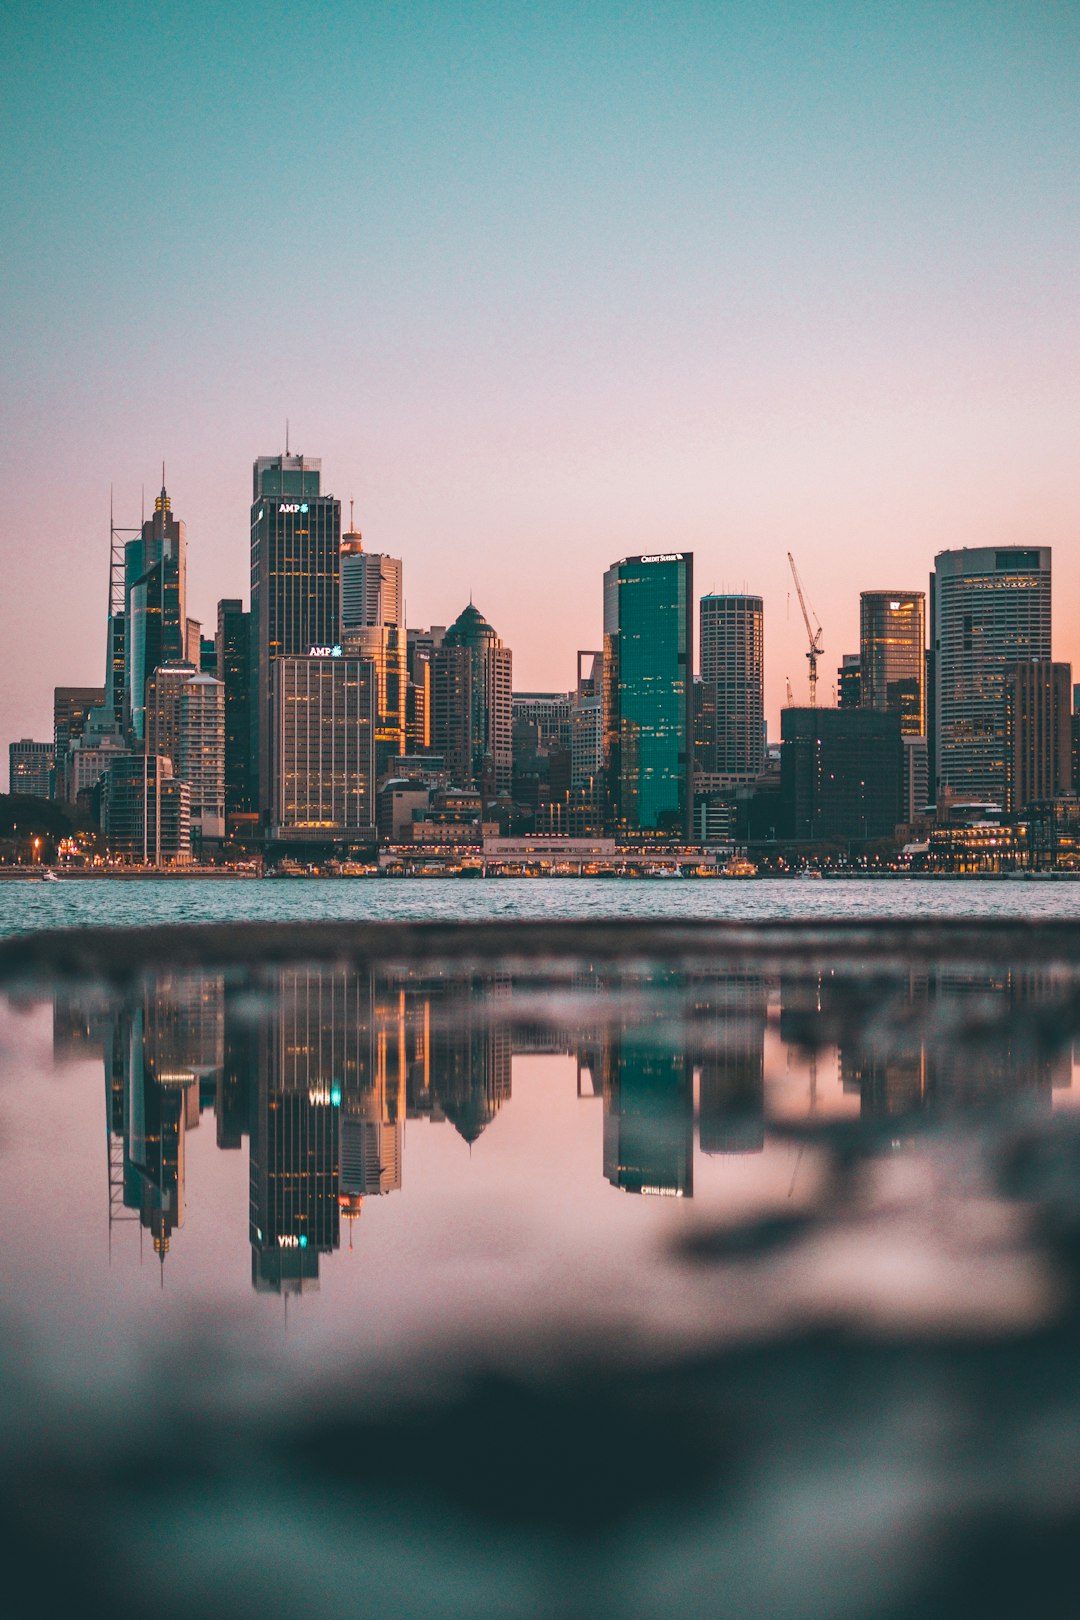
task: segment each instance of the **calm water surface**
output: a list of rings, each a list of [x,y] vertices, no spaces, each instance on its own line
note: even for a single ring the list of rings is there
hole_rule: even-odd
[[[314,879],[145,881],[73,880],[52,885],[33,880],[0,883],[0,935],[45,928],[241,920],[388,919],[480,920],[502,918],[832,919],[970,917],[1080,918],[1080,882],[942,880],[652,880],[528,879],[472,880],[348,880]]]
[[[123,1607],[128,1582],[156,1615],[350,1613],[373,1580],[386,1616],[863,1616],[1066,1615],[1080,1513],[1080,1123],[1073,1049],[1080,1034],[1080,961],[891,959],[860,972],[800,951],[786,960],[532,963],[507,972],[446,961],[152,970],[124,984],[28,981],[0,993],[0,1313],[8,1396],[0,1421],[0,1477],[15,1563],[33,1561],[36,1613]],[[333,917],[668,916],[1074,915],[1080,896],[1071,884],[330,881],[0,886],[7,931],[89,922]],[[1037,1537],[1043,1609],[1031,1594],[1029,1552],[1002,1536],[1004,1508]],[[988,1589],[969,1570],[972,1546],[998,1562]],[[1061,1582],[1046,1560],[1061,1535]]]

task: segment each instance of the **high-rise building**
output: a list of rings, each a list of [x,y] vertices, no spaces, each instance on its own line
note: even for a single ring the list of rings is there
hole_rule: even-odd
[[[104,775],[102,790],[102,827],[111,850],[131,862],[151,865],[184,864],[190,861],[190,794],[187,784],[174,775],[170,758],[140,754],[115,756]]]
[[[948,786],[959,799],[1004,805],[1006,793],[1005,691],[1008,669],[1019,662],[1051,659],[1051,548],[982,547],[938,553],[929,586],[934,682],[934,724],[932,728],[935,780],[930,786],[933,794]]]
[[[862,704],[862,682],[861,659],[859,654],[844,654],[840,668],[837,672],[837,707],[841,709],[859,708]]]
[[[373,842],[375,817],[373,737],[374,705],[372,666],[365,660],[340,655],[334,656],[282,657],[270,661],[270,714],[272,722],[272,757],[275,763],[270,804],[270,835],[281,842],[340,844]]]
[[[1006,685],[1006,810],[1011,814],[1020,814],[1032,803],[1061,797],[1071,792],[1071,725],[1070,704],[1071,670],[1070,664],[1034,660],[1016,664],[1008,673]]]
[[[797,841],[862,840],[891,836],[901,819],[903,766],[899,714],[865,709],[825,709],[801,707],[781,711],[781,794],[788,837]]]
[[[926,662],[925,595],[921,592],[863,591],[860,600],[860,666],[861,706],[881,711],[894,710],[900,714],[903,735],[926,736],[926,706],[925,673]]]
[[[253,502],[251,510],[251,588],[253,705],[252,728],[259,813],[267,826],[281,769],[273,751],[274,736],[271,712],[271,667],[275,658],[304,659],[321,648],[329,652],[338,642],[340,616],[340,502],[321,492],[321,461],[287,454],[256,459],[253,471]]]
[[[715,692],[715,755],[709,771],[747,781],[755,780],[764,766],[765,738],[763,671],[763,599],[754,595],[709,594],[700,599],[700,664],[702,681]]]
[[[147,681],[160,664],[181,662],[187,657],[189,636],[186,609],[186,526],[172,515],[171,502],[163,483],[152,517],[143,522],[139,536],[124,547],[125,633],[125,724],[139,743],[145,739],[145,695]]]
[[[491,796],[510,792],[512,773],[512,654],[471,601],[444,634],[441,646],[432,652],[431,744],[435,751],[445,756],[448,770],[461,769],[465,778],[460,784],[474,783]]]
[[[383,554],[364,552],[360,533],[351,527],[341,541],[341,643],[344,653],[371,661],[375,676],[375,769],[377,781],[385,775],[391,759],[406,751],[408,700],[407,638],[403,623],[402,569],[400,560]]]
[[[404,612],[401,560],[389,555],[364,551],[360,533],[351,527],[341,538],[341,633],[343,637],[358,629],[376,626],[404,626]]]
[[[244,610],[240,599],[223,599],[218,602],[215,675],[224,687],[224,713],[225,803],[226,815],[251,813],[252,807],[251,748],[251,671],[250,654],[251,616]]]
[[[74,799],[68,784],[68,756],[71,743],[81,737],[90,709],[103,705],[105,696],[103,687],[55,687],[54,692],[54,757],[55,761],[54,796],[61,800]]]
[[[172,761],[173,774],[188,785],[190,797],[190,825],[194,843],[217,842],[225,837],[224,724],[224,685],[213,677],[202,675],[190,663],[158,667],[146,685],[146,742],[148,754],[166,757]]]
[[[9,792],[14,795],[46,799],[53,797],[54,747],[52,743],[22,739],[9,744]]]
[[[69,745],[66,766],[67,797],[72,802],[77,801],[79,795],[93,790],[116,759],[127,757],[130,753],[115,715],[114,707],[106,700],[102,705],[93,707],[88,711],[79,736],[73,739]]]
[[[609,813],[616,835],[652,834],[689,835],[692,812],[692,739],[693,589],[691,553],[668,553],[622,559],[604,574],[604,755]]]

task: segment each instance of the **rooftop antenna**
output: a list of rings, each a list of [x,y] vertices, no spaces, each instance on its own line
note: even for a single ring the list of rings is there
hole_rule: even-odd
[[[287,457],[289,454],[289,420],[287,416],[286,421],[285,444],[285,453]]]

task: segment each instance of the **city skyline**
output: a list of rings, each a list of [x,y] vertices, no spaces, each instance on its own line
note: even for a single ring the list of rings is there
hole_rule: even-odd
[[[766,711],[773,738],[787,680],[805,692],[802,628],[784,556],[793,550],[822,623],[828,676],[858,644],[858,589],[924,589],[933,554],[967,544],[1053,546],[1058,603],[1054,658],[1080,664],[1080,473],[1075,455],[1080,299],[1071,271],[1080,241],[1075,181],[1080,139],[1074,84],[1080,22],[1072,8],[906,8],[899,18],[839,7],[765,18],[750,5],[649,15],[433,6],[411,22],[374,10],[311,21],[323,91],[302,98],[287,52],[256,82],[247,69],[256,19],[241,6],[206,67],[206,18],[198,4],[169,18],[170,97],[148,140],[132,84],[151,82],[161,56],[161,19],[105,7],[91,38],[71,16],[15,10],[9,114],[19,186],[10,213],[8,455],[0,544],[8,576],[0,616],[5,657],[0,722],[5,738],[47,735],[52,686],[102,680],[96,601],[104,600],[110,478],[118,523],[139,523],[143,479],[150,509],[161,459],[189,533],[191,611],[209,625],[216,600],[245,594],[246,465],[282,439],[318,454],[372,549],[405,559],[410,623],[447,622],[471,593],[514,654],[521,690],[569,688],[575,649],[595,642],[600,575],[612,558],[671,548],[694,552],[699,591],[747,591],[765,597]],[[288,222],[295,195],[329,223],[318,256]]]

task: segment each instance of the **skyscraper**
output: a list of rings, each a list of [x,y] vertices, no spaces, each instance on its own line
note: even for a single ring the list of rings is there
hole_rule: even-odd
[[[702,680],[715,692],[715,754],[711,769],[715,773],[753,780],[762,772],[765,755],[765,730],[763,684],[763,601],[760,596],[709,594],[700,599],[700,655]]]
[[[1071,667],[1067,663],[1033,660],[1018,664],[1009,670],[1006,685],[1006,810],[1011,814],[1021,814],[1030,804],[1063,796],[1071,791],[1071,722],[1070,707]]]
[[[225,739],[225,814],[248,814],[252,809],[250,705],[251,701],[251,667],[250,656],[251,616],[243,608],[240,599],[224,599],[218,602],[215,674],[224,687]]]
[[[926,732],[925,661],[925,597],[923,592],[865,591],[860,597],[860,705],[881,711],[894,710],[901,714],[901,729],[905,736],[924,736]]]
[[[402,622],[402,572],[400,560],[387,555],[364,552],[360,533],[351,528],[341,542],[341,644],[345,652],[371,661],[375,676],[375,779],[382,779],[392,758],[406,753],[408,676],[406,631]]]
[[[269,668],[274,772],[270,803],[270,836],[279,841],[315,844],[368,842],[374,839],[373,724],[373,680],[369,662],[341,655],[290,657],[271,660]]]
[[[341,538],[341,631],[344,636],[356,629],[384,625],[402,626],[404,621],[401,560],[386,554],[364,551],[360,532],[351,527]]]
[[[446,755],[448,769],[463,768],[470,781],[497,794],[510,792],[512,772],[512,654],[471,601],[446,631],[441,644],[432,654],[431,739],[435,752]]]
[[[289,453],[256,459],[253,470],[253,503],[251,509],[251,585],[253,705],[252,726],[259,813],[267,825],[277,767],[273,752],[270,700],[272,660],[307,656],[320,647],[328,650],[338,644],[340,601],[340,502],[320,492],[321,461]]]
[[[934,781],[931,793],[948,786],[960,798],[1003,805],[1006,797],[1006,682],[1009,666],[1034,659],[1051,659],[1051,548],[982,547],[938,553],[930,583],[931,642],[934,662]]]
[[[604,577],[604,754],[609,814],[617,835],[648,833],[688,836],[692,813],[692,738],[693,590],[691,553],[671,553],[625,558],[608,569]]]
[[[186,614],[186,526],[172,515],[171,502],[163,483],[152,517],[143,522],[140,535],[125,545],[125,724],[139,743],[145,739],[145,685],[159,665],[183,661],[188,651],[188,620]]]

